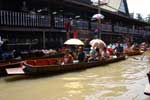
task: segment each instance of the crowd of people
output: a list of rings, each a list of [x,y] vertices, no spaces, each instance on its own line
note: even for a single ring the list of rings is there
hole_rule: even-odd
[[[121,46],[119,44],[117,47],[113,49],[109,48],[109,50],[107,47],[101,48],[103,49],[97,48],[95,49],[91,47],[89,51],[90,52],[85,52],[83,46],[79,46],[76,51],[77,52],[71,52],[74,50],[65,49],[64,52],[65,56],[64,54],[64,59],[63,64],[66,64],[73,63],[73,61],[77,60],[79,62],[89,62],[96,61],[100,61],[108,59],[112,56],[117,56],[117,57],[122,55],[123,54],[123,50]],[[117,52],[114,52],[115,51]]]
[[[78,50],[73,50],[65,49],[64,64],[74,63],[73,62],[73,61],[78,60],[78,62],[88,62],[97,61],[101,61],[114,57],[114,58],[119,57],[125,54],[126,53],[139,50],[141,51],[142,50],[147,50],[145,49],[149,46],[145,44],[147,43],[143,43],[138,45],[134,43],[133,45],[130,45],[126,43],[122,43],[118,41],[117,43],[110,44],[107,46],[103,48],[93,48],[91,47],[88,53],[87,50],[85,53],[84,48],[83,46],[78,46],[80,47],[76,48]]]

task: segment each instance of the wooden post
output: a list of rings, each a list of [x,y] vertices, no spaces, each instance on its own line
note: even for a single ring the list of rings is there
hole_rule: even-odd
[[[132,34],[131,39],[132,37],[131,41],[133,42],[134,41],[133,37],[134,38],[135,29],[135,25],[133,23],[132,30]]]
[[[98,38],[101,39],[101,19],[99,17],[98,22]],[[100,4],[101,5],[100,3],[102,2],[99,0],[98,1],[98,14],[102,13],[101,12]]]

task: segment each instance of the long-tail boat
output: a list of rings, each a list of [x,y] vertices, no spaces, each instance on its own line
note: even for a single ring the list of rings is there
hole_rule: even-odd
[[[101,61],[88,62],[76,63],[71,64],[67,64],[61,65],[63,64],[58,64],[58,63],[60,59],[42,59],[32,60],[28,60],[24,61],[23,66],[19,67],[17,68],[19,69],[13,68],[8,68],[6,69],[8,74],[18,74],[16,73],[23,74],[35,74],[50,73],[48,74],[62,73],[72,71],[84,69],[88,68],[93,67],[99,66],[111,63],[121,61],[119,60],[124,60],[125,58],[125,56],[119,56],[121,57],[113,58]]]
[[[133,51],[128,52],[124,53],[128,56],[132,56],[141,55],[145,52],[143,52],[139,50],[135,50]]]
[[[21,66],[22,62],[20,61],[11,61],[9,62],[5,63],[7,62],[3,63],[0,63],[0,76],[3,75],[7,75],[6,68],[16,68]]]
[[[147,73],[148,81],[148,82],[145,87],[144,93],[145,95],[149,95],[150,97],[150,72]]]
[[[20,66],[21,63],[25,60],[30,60],[35,59],[33,60],[40,59],[49,59],[59,57],[57,58],[61,58],[65,55],[63,54],[57,54],[55,55],[46,56],[38,57],[33,57],[29,58],[17,59],[4,60],[0,60],[0,77],[2,75],[6,75],[7,73],[5,69],[8,68],[16,68],[14,67],[18,68],[16,67]]]

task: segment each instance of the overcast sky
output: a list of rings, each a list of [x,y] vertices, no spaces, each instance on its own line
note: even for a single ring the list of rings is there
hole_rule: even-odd
[[[149,13],[150,15],[150,0],[127,0],[129,11],[131,13],[138,13],[142,14],[143,17],[146,17]]]

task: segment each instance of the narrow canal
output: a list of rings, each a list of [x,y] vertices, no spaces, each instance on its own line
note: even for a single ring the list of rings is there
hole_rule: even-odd
[[[146,96],[143,92],[145,87],[145,84],[148,83],[146,73],[150,70],[150,66],[146,56],[142,59],[141,60],[142,56],[134,56],[136,57],[131,57],[124,61],[122,61],[117,63],[106,65],[108,66],[97,67],[85,70],[58,75],[54,76],[38,77],[34,78],[23,76],[17,76],[1,77],[0,80],[0,100],[150,100],[150,97]]]

